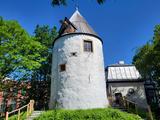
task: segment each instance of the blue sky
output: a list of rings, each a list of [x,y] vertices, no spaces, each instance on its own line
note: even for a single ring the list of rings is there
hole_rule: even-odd
[[[80,13],[81,13],[92,27],[104,41],[103,48],[104,46],[104,52],[105,66],[118,62],[119,60],[123,60],[129,64],[132,62],[132,58],[135,53],[136,48],[143,45],[148,41],[152,39],[154,27],[156,24],[160,24],[160,0],[106,0],[105,5],[98,5],[95,1],[97,0],[78,0]],[[48,25],[52,27],[55,26],[59,27],[60,23],[58,22],[65,17],[70,17],[75,10],[74,4],[73,4],[72,0],[68,0],[70,4],[66,7],[57,7],[53,8],[50,3],[51,0],[0,0],[0,16],[4,17],[4,19],[12,20],[16,20],[32,35],[34,30],[37,24],[44,25]]]

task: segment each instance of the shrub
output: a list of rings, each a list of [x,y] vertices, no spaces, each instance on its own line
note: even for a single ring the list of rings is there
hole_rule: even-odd
[[[138,115],[126,113],[127,112],[122,112],[122,111],[110,108],[107,108],[103,109],[96,109],[80,110],[52,110],[44,112],[44,113],[34,120],[141,120],[143,119],[138,116]]]

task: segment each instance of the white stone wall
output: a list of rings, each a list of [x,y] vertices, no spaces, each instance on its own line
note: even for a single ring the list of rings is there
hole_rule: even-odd
[[[108,103],[107,97],[106,94],[106,85],[105,81],[104,64],[103,55],[102,42],[97,38],[92,36],[86,35],[75,35],[71,34],[73,35],[67,35],[60,38],[55,42],[53,50],[52,69],[51,93],[50,106],[50,108],[54,108],[56,105],[58,108],[71,109],[79,109],[98,108],[102,108],[107,107]],[[93,43],[93,52],[84,52],[83,47],[83,41],[86,40],[91,40]],[[59,65],[61,64],[66,64],[66,71],[62,72],[59,71]],[[76,56],[72,56],[71,54],[72,52],[76,52]]]
[[[115,93],[120,93],[123,95],[121,96],[126,96],[127,98],[128,99],[137,103],[139,107],[141,107],[146,108],[147,106],[147,104],[145,92],[144,84],[143,82],[139,82],[137,83],[109,83],[109,90],[111,91],[109,91],[113,98],[115,97]],[[129,95],[127,95],[130,88],[134,89],[135,92],[132,94],[128,96]]]

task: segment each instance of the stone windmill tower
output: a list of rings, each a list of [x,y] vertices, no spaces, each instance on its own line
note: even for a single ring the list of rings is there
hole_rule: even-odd
[[[59,37],[56,38],[53,44],[53,48],[52,69],[51,92],[50,101],[50,108],[78,109],[99,108],[103,108],[107,106],[108,102],[106,92],[105,74],[104,69],[104,63],[103,54],[102,41],[92,29],[81,15],[77,9],[70,19],[65,18],[62,22],[62,25],[59,31]]]

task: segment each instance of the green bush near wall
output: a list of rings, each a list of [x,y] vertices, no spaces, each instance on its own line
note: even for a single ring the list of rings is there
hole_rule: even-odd
[[[122,111],[110,108],[107,108],[103,109],[96,109],[80,110],[52,110],[44,112],[44,113],[34,120],[141,120],[143,119],[138,116],[138,115],[126,113],[127,112],[122,112]]]

